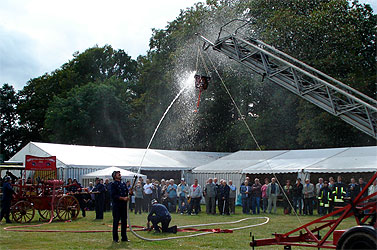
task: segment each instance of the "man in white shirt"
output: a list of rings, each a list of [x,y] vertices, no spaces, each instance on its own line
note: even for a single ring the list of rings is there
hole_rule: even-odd
[[[146,179],[146,183],[143,187],[144,191],[144,200],[145,204],[147,204],[148,208],[147,206],[148,212],[150,212],[151,208],[152,204],[151,206],[152,194],[152,188],[153,184],[151,183],[149,179]]]

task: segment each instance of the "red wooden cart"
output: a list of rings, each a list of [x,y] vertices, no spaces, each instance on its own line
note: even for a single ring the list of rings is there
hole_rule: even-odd
[[[79,201],[72,195],[64,194],[64,182],[61,180],[57,180],[56,161],[56,157],[36,157],[27,155],[26,158],[25,170],[22,177],[14,187],[16,192],[11,209],[13,220],[19,223],[26,223],[31,221],[35,215],[35,210],[37,210],[41,218],[47,220],[57,218],[61,220],[69,220],[76,219],[80,210]],[[27,172],[30,176],[26,180]]]

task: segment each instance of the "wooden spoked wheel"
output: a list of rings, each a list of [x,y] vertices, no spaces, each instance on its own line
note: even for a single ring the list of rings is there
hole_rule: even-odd
[[[50,220],[51,216],[51,210],[40,210],[42,209],[38,210],[38,212],[42,220]],[[54,219],[56,216],[56,214],[54,214]]]
[[[72,220],[76,219],[78,215],[80,210],[80,206],[78,200],[74,197],[70,195],[67,195],[60,198],[57,204],[56,210],[58,218],[61,220]]]
[[[18,201],[16,204],[11,207],[11,211],[14,222],[15,221],[19,223],[25,223],[29,222],[33,219],[35,214],[35,210],[31,203],[27,201]]]

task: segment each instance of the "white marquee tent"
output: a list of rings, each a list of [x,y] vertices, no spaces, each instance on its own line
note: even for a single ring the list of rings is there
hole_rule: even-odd
[[[82,184],[86,186],[87,185],[89,181],[94,181],[96,177],[104,179],[108,178],[111,182],[112,180],[112,173],[115,171],[120,171],[122,178],[123,182],[125,180],[132,180],[134,177],[136,175],[143,178],[145,182],[147,177],[146,175],[140,174],[116,167],[110,167],[108,168],[107,168],[96,171],[86,174],[82,176]]]
[[[331,148],[329,149],[320,149],[298,150],[289,150],[282,154],[276,156],[272,158],[256,164],[242,170],[242,173],[247,174],[272,173],[296,173],[303,172],[303,169],[324,160],[334,156],[346,150],[346,148]]]
[[[332,156],[322,160],[304,168],[303,171],[310,173],[336,173],[359,172],[377,172],[377,147],[372,146],[370,147],[356,147],[346,148],[342,151]]]
[[[46,156],[56,156],[60,175],[66,179],[70,177],[79,179],[86,174],[99,170],[111,167],[115,167],[136,172],[141,165],[141,170],[150,171],[178,171],[186,173],[191,184],[192,178],[198,178],[199,184],[204,185],[206,180],[210,177],[222,178],[227,180],[232,179],[234,184],[238,186],[247,174],[295,173],[299,174],[345,172],[377,172],[377,146],[302,150],[243,151],[239,151],[231,154],[227,153],[180,151],[150,149],[146,153],[146,149],[85,146],[30,142],[12,157],[9,161],[24,162],[25,155]],[[145,154],[145,159],[141,162]]]
[[[8,161],[25,162],[25,155],[31,155],[43,157],[50,156],[56,156],[57,160],[57,167],[59,170],[59,175],[66,179],[69,177],[81,180],[81,177],[91,172],[114,166],[122,169],[131,170],[136,173],[141,166],[141,170],[160,171],[189,171],[195,167],[217,159],[227,153],[198,152],[186,151],[174,151],[149,149],[104,147],[59,144],[47,143],[30,142]]]
[[[247,174],[269,174],[296,173],[301,177],[307,176],[311,173],[324,173],[369,172],[373,172],[377,171],[377,146],[361,147],[340,148],[318,149],[274,151],[239,151],[237,152],[196,168],[192,170],[193,178],[197,178],[202,186],[209,177],[217,177],[218,179],[233,180],[234,185],[239,186]]]
[[[197,178],[200,185],[205,185],[207,179],[215,177],[219,179],[232,180],[234,185],[239,187],[243,178],[242,170],[256,164],[263,162],[267,159],[271,159],[288,151],[275,150],[277,151],[239,151],[206,164],[193,169],[192,174],[193,179]]]

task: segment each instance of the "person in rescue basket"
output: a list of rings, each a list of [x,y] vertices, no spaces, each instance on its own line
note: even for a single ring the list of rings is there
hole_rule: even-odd
[[[125,242],[129,241],[126,234],[127,228],[127,202],[130,200],[128,195],[129,191],[125,183],[121,181],[121,175],[120,171],[115,171],[111,174],[114,180],[111,185],[111,192],[110,190],[112,200],[113,208],[113,242],[117,243],[119,242],[118,229],[119,221],[121,221],[121,242]]]

